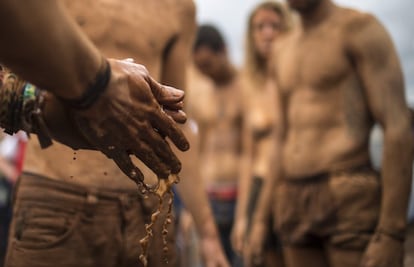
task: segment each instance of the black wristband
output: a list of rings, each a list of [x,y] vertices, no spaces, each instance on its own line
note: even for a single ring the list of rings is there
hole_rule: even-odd
[[[102,65],[103,65],[97,74],[93,84],[89,85],[88,87],[81,97],[74,99],[70,99],[59,97],[59,98],[64,104],[73,109],[81,110],[85,110],[92,106],[106,89],[109,83],[111,75],[111,70],[109,62],[105,58]]]

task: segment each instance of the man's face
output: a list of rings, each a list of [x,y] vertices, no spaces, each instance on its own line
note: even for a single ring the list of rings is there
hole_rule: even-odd
[[[287,3],[288,1],[290,7],[296,10],[301,11],[306,11],[311,9],[319,4],[322,0],[287,0]]]
[[[210,47],[202,46],[195,50],[193,54],[195,64],[199,71],[205,75],[215,80],[219,76],[223,66],[223,61],[225,56],[225,52],[223,51],[216,52],[209,48]]]
[[[254,16],[252,21],[253,33],[253,40],[255,48],[258,54],[263,58],[267,58],[270,56],[273,42],[282,29],[282,20],[280,15],[269,9],[259,9]]]

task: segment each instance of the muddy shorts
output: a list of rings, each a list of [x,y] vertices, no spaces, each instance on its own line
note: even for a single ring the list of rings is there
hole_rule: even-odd
[[[305,246],[311,246],[323,243],[348,249],[361,249],[365,248],[374,232],[379,218],[381,191],[379,174],[370,168],[364,170],[339,172],[334,174],[323,174],[298,180],[285,179],[277,184],[274,200],[275,204],[273,208],[275,227],[284,245]]]
[[[126,191],[122,192],[105,190],[98,190],[24,173],[19,182],[15,198],[15,204],[11,232],[9,239],[9,248],[6,260],[8,267],[80,267],[113,267],[142,266],[138,258],[141,253],[140,239],[145,236],[145,224],[150,222],[150,217],[158,204],[158,200],[154,197],[143,198],[137,191]],[[173,224],[169,225],[167,240],[169,250],[167,254],[163,254],[163,241],[161,233],[163,217],[161,215],[154,229],[154,237],[149,246],[149,266],[176,266],[176,259]]]

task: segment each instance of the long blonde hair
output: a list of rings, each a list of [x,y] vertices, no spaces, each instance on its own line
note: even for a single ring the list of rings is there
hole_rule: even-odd
[[[256,14],[259,10],[265,9],[270,10],[274,12],[280,16],[282,21],[282,27],[281,29],[282,33],[287,32],[291,29],[292,25],[290,12],[285,4],[284,4],[279,1],[264,1],[255,7],[250,14],[248,21],[247,28],[247,32],[245,42],[245,60],[243,70],[243,76],[250,82],[256,83],[264,81],[266,74],[266,62],[259,56],[255,47],[253,36],[253,19]]]

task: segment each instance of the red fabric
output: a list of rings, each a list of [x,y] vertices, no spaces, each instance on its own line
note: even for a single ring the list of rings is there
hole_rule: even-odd
[[[19,134],[18,139],[18,141],[15,161],[16,167],[18,174],[19,175],[21,174],[23,167],[24,159],[26,148],[27,141],[25,137],[21,134]]]

